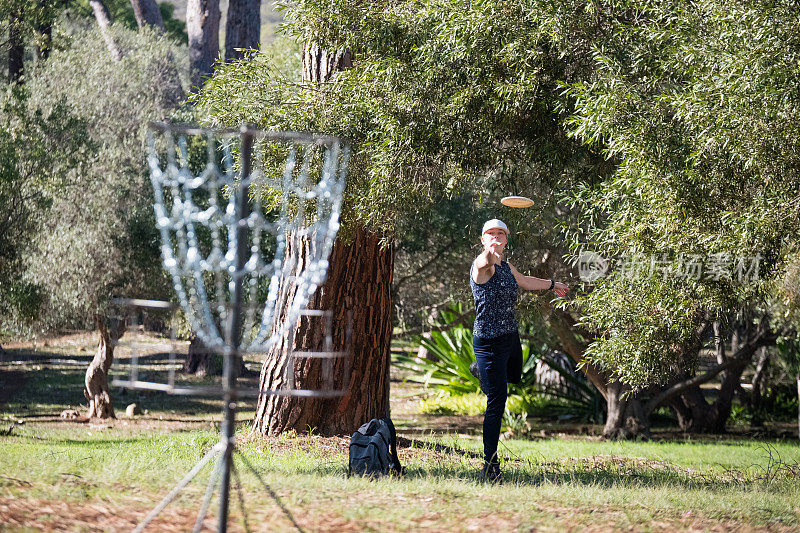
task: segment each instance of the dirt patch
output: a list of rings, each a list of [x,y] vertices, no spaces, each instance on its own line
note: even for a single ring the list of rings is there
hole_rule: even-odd
[[[88,419],[81,417],[74,419],[62,419],[57,413],[48,416],[20,418],[27,423],[34,423],[36,428],[48,428],[52,429],[65,428],[75,425],[83,425],[88,430],[97,432],[112,429],[134,432],[161,432],[165,433],[178,432],[202,429],[211,429],[218,430],[220,425],[219,416],[215,420],[195,418],[184,418],[178,417],[172,418],[139,416],[134,419],[126,419],[122,413],[121,418],[113,419]]]
[[[59,500],[27,499],[17,498],[0,498],[0,522],[6,527],[28,528],[45,531],[131,531],[145,517],[149,510],[141,509],[123,508],[103,502],[67,502]],[[151,531],[174,532],[183,532],[193,528],[196,517],[196,510],[181,509],[176,507],[156,518],[149,526]],[[215,529],[213,522],[209,519],[205,525],[207,530]]]
[[[98,335],[96,331],[78,331],[51,335],[41,338],[30,340],[14,340],[6,342],[2,344],[3,348],[7,350],[22,349],[27,350],[53,346],[81,348],[90,345],[97,345],[98,341]]]
[[[524,524],[532,531],[581,531],[598,532],[637,530],[625,518],[625,512],[617,509],[595,510],[563,506],[547,502],[531,502],[531,510],[538,518],[527,518],[511,513],[490,513],[469,517],[444,516],[437,512],[426,513],[399,524],[372,517],[348,518],[329,508],[309,508],[293,511],[293,516],[303,531],[334,532],[421,530],[436,532],[453,531],[516,531]],[[0,522],[4,527],[52,531],[131,531],[146,516],[150,508],[137,503],[128,506],[101,501],[81,502],[26,498],[0,498]],[[781,533],[796,532],[796,527],[776,524],[756,526],[729,520],[715,520],[687,513],[679,516],[656,513],[646,530],[662,532],[672,531],[755,532],[767,531]],[[147,531],[174,532],[188,531],[193,528],[198,510],[171,506],[148,525]],[[266,504],[263,509],[247,514],[248,530],[285,532],[297,530],[280,510]],[[228,524],[228,530],[234,532],[245,531],[241,515],[233,509]],[[203,531],[216,531],[216,520],[210,516],[204,520]],[[377,506],[408,504],[399,496],[396,502],[376,502]]]

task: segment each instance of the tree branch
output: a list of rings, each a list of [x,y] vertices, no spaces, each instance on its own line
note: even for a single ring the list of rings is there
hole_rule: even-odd
[[[455,239],[451,239],[447,246],[440,248],[434,255],[431,259],[426,262],[415,271],[404,276],[397,281],[394,285],[394,291],[398,288],[409,279],[420,273],[440,258],[447,250],[451,248],[455,241]]]
[[[751,359],[753,354],[758,347],[774,344],[779,335],[773,333],[769,333],[760,325],[755,336],[723,363],[698,376],[675,384],[660,393],[647,402],[644,409],[647,415],[651,414],[658,407],[668,400],[692,387],[701,385],[713,379],[722,372],[730,368],[746,364]]]
[[[110,14],[107,7],[102,0],[89,0],[92,9],[105,42],[114,62],[118,62],[122,59],[122,55],[113,38],[109,31],[109,29],[111,22]]]

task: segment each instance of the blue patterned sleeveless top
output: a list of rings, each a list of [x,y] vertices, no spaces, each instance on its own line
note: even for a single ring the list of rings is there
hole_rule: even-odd
[[[476,307],[476,317],[473,329],[473,335],[482,338],[494,338],[509,333],[518,331],[518,327],[515,314],[515,309],[518,292],[518,285],[509,265],[505,260],[495,266],[495,271],[493,275],[486,283],[478,284],[474,281],[470,271],[470,283]]]

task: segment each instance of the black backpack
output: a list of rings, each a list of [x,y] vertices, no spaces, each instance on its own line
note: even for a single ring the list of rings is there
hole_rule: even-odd
[[[397,453],[395,427],[389,418],[371,419],[363,425],[351,436],[349,448],[349,463],[348,474],[376,477],[391,474],[402,474],[402,470]]]

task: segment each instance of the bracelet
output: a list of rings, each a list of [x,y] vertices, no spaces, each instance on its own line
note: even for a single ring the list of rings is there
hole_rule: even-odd
[[[555,283],[554,279],[550,278],[551,283],[550,288],[549,286],[548,290],[552,290],[554,287]]]

